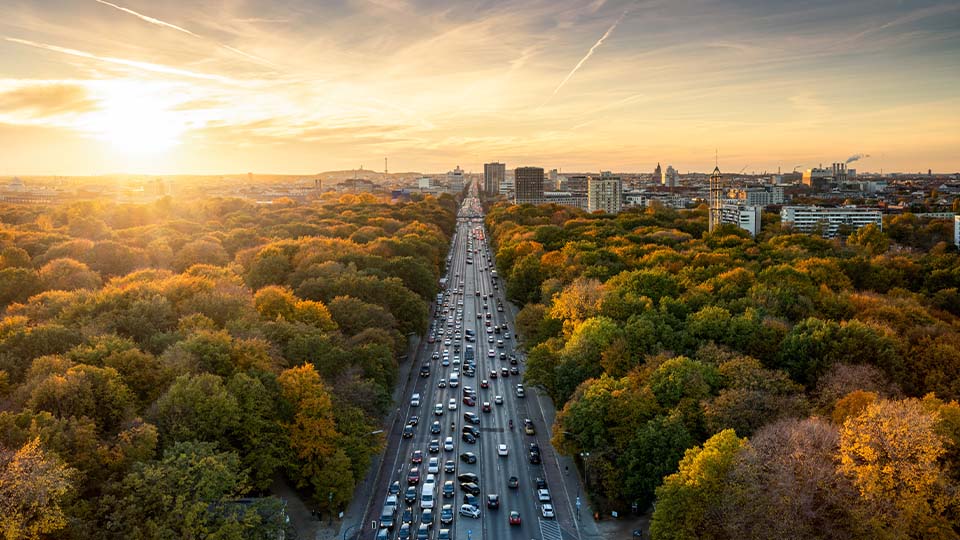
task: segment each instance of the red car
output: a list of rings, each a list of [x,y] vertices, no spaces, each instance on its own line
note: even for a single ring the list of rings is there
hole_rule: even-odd
[[[422,463],[423,453],[422,455],[422,450],[417,450],[413,452],[411,459],[411,463],[415,464],[419,464]]]
[[[480,387],[483,388],[489,388],[489,384],[487,379],[483,379],[482,381],[481,379]]]
[[[521,525],[521,518],[519,512],[514,510],[510,512],[508,520],[510,525]]]
[[[491,412],[491,406],[489,402],[483,402],[482,409],[483,412]]]
[[[419,484],[420,478],[420,472],[418,467],[412,467],[409,472],[407,478],[408,485],[412,485]]]
[[[476,402],[473,398],[469,396],[465,396],[462,401],[463,401],[464,405],[471,406],[475,406]]]

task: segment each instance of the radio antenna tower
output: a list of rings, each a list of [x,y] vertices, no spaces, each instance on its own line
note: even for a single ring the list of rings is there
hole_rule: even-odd
[[[718,160],[716,150],[715,153],[715,167],[709,181],[709,232],[713,232],[721,223],[722,209],[722,175],[718,166]]]
[[[388,177],[388,159],[386,156],[384,159],[384,182],[387,183]]]

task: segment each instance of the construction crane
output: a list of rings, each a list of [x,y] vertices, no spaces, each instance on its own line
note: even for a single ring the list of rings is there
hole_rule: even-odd
[[[750,164],[746,164],[738,173],[738,174],[742,174],[749,165]]]
[[[796,170],[802,167],[802,165],[796,165],[793,169],[793,171],[791,172],[795,173],[798,171]]]

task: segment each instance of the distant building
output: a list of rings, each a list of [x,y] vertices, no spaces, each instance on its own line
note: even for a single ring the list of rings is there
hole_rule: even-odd
[[[622,207],[644,207],[648,205],[648,194],[643,191],[635,191],[624,191],[622,195]]]
[[[462,192],[465,186],[463,170],[458,165],[454,170],[447,173],[447,184],[449,191],[456,194]]]
[[[544,203],[550,203],[578,208],[586,211],[588,206],[588,198],[586,194],[569,192],[570,191],[549,191],[544,193]]]
[[[658,163],[657,166],[654,171],[652,177],[653,180],[657,182],[661,182],[662,178],[662,172],[660,163]]]
[[[733,224],[747,231],[754,237],[759,233],[761,225],[761,206],[754,206],[731,204],[724,204],[721,208],[720,222],[726,224]]]
[[[727,198],[737,200],[748,206],[762,206],[779,205],[784,203],[784,191],[782,186],[769,185],[761,187],[755,187],[729,190],[727,193]]]
[[[832,183],[837,183],[841,184],[847,181],[847,171],[845,163],[833,163],[830,168],[815,168],[807,169],[803,174],[802,183],[814,189],[823,190]]]
[[[428,177],[422,177],[417,180],[417,187],[420,189],[430,189],[433,185],[433,179]]]
[[[574,175],[572,176],[568,176],[566,184],[567,190],[576,193],[588,193],[588,176],[582,175]]]
[[[484,194],[490,196],[498,194],[506,177],[506,169],[504,163],[494,162],[484,164]]]
[[[341,192],[359,193],[370,192],[374,191],[377,186],[375,182],[367,179],[356,178],[354,179],[347,179],[337,185],[337,190]]]
[[[619,213],[622,208],[622,179],[618,176],[613,176],[610,172],[606,171],[601,173],[601,177],[591,177],[588,181],[588,205],[587,209],[589,212],[602,211],[606,213],[615,214]]]
[[[781,221],[783,225],[791,226],[796,231],[806,233],[821,232],[825,238],[835,238],[842,229],[856,230],[871,223],[882,229],[882,215],[880,210],[869,208],[847,207],[829,208],[814,206],[784,206],[781,211]]]
[[[670,189],[676,188],[678,184],[678,180],[679,176],[677,171],[676,171],[671,164],[662,174],[661,183],[664,187],[672,188]]]
[[[514,200],[515,204],[539,204],[543,202],[544,198],[544,169],[537,167],[519,167],[514,170],[515,193]]]
[[[554,186],[557,185],[558,177],[558,170],[556,169],[551,169],[548,174],[548,178],[549,184],[550,186]]]

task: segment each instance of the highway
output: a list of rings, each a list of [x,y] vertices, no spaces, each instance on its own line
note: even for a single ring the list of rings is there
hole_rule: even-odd
[[[455,540],[541,539],[546,540],[578,539],[572,514],[572,494],[558,486],[547,485],[556,517],[542,518],[542,502],[538,501],[537,480],[548,478],[545,467],[558,474],[555,452],[549,448],[550,429],[544,422],[538,399],[530,388],[520,397],[516,386],[522,383],[523,355],[515,349],[514,320],[504,294],[505,286],[493,277],[495,269],[482,218],[482,210],[473,185],[461,208],[446,273],[446,290],[439,299],[421,353],[412,366],[415,376],[424,368],[411,393],[420,395],[419,406],[413,406],[410,395],[400,402],[401,426],[416,415],[418,421],[407,429],[407,438],[400,432],[387,434],[400,442],[388,445],[384,471],[373,491],[368,525],[361,538],[391,539],[402,538],[404,511],[408,509],[410,538],[416,540],[423,516],[421,489],[427,479],[429,458],[438,458],[439,471],[435,474],[436,498],[433,510],[433,524],[425,534],[431,540],[442,540],[443,528]],[[457,476],[467,473],[477,474],[479,519],[459,514],[466,493]],[[393,526],[387,529],[379,519],[391,484],[399,483],[398,508]],[[411,467],[419,469],[415,502],[404,501]],[[531,463],[529,449],[532,442],[542,449],[542,463]],[[440,524],[441,510],[448,503],[454,512],[452,523]],[[475,443],[464,441],[464,429],[478,428],[479,436]],[[499,496],[498,509],[488,509],[487,497],[490,493]],[[467,347],[474,349],[475,373],[470,372]],[[451,481],[455,496],[443,497],[444,483]],[[467,387],[476,392],[476,401],[467,403],[464,397]],[[475,464],[459,459],[463,452],[472,452],[476,457]],[[519,512],[520,525],[509,523],[510,511]],[[479,416],[479,425],[466,421],[465,412]],[[525,433],[524,419],[531,419],[534,434]],[[415,451],[422,453],[421,464],[411,463]],[[507,456],[498,455],[498,445],[505,444]],[[447,437],[452,438],[453,450],[444,449]],[[431,441],[436,441],[440,451],[430,453]],[[511,477],[516,477],[518,485],[514,488],[507,486]],[[451,387],[451,377],[459,377],[458,387]],[[490,403],[489,412],[484,411],[483,402]]]

